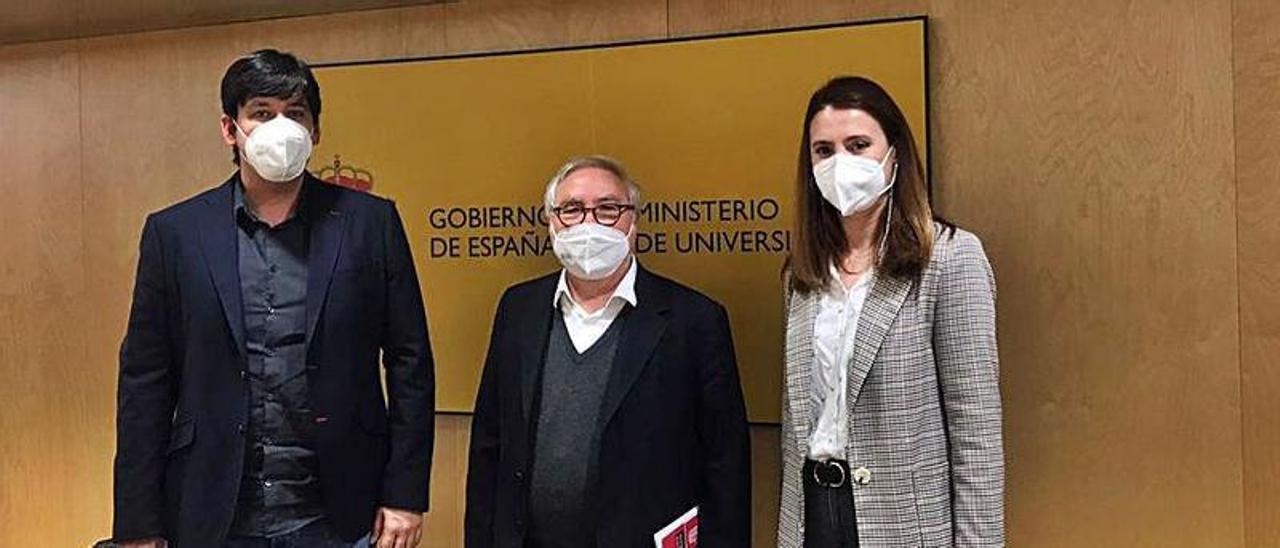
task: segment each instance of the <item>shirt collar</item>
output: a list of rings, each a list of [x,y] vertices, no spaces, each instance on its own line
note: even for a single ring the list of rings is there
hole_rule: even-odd
[[[636,272],[638,268],[638,264],[634,256],[631,256],[627,273],[621,281],[609,300],[610,304],[616,300],[621,300],[634,306],[638,303],[635,288]],[[556,290],[553,295],[552,306],[558,308],[565,299],[577,307],[568,286],[566,271],[562,268]]]
[[[238,219],[261,223],[261,219],[246,201],[245,192],[242,181],[237,176],[237,180],[233,187],[233,204],[235,213]],[[306,222],[305,208],[309,185],[304,175],[298,197],[293,208],[284,221],[288,222],[297,219]]]
[[[844,299],[861,287],[870,283],[874,277],[876,270],[874,266],[870,269],[862,274],[860,278],[854,282],[852,286],[846,289],[841,280],[840,271],[834,262],[829,265],[829,269],[832,281],[827,290],[827,293],[834,298]]]

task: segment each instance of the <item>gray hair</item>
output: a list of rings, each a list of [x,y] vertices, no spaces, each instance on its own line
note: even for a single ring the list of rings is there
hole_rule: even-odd
[[[547,184],[544,199],[547,215],[555,206],[555,195],[560,183],[575,171],[585,168],[595,168],[602,169],[611,173],[624,183],[628,194],[629,201],[638,208],[640,204],[640,189],[638,185],[619,161],[604,155],[587,155],[572,158],[559,169]]]

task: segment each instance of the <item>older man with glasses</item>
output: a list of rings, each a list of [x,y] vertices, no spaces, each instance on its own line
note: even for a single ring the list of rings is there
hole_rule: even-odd
[[[699,547],[750,545],[750,457],[745,411],[727,315],[722,306],[694,290],[645,270],[633,256],[639,188],[619,163],[605,156],[587,156],[570,160],[550,179],[545,194],[553,248],[564,269],[507,289],[498,306],[473,418],[467,486],[466,547],[652,547],[655,532],[697,507]]]

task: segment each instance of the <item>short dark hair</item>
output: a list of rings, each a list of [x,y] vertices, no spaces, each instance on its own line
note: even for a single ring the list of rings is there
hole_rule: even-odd
[[[270,97],[286,99],[298,96],[303,97],[317,127],[320,123],[321,103],[320,88],[309,66],[293,54],[272,49],[262,49],[237,59],[227,69],[221,82],[221,101],[223,113],[234,120],[242,106],[255,97]],[[239,164],[239,147],[233,147],[233,162]]]

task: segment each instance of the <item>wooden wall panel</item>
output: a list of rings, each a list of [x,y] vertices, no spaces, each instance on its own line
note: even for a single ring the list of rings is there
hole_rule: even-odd
[[[4,214],[0,219],[0,228],[6,236],[0,240],[0,295],[65,294],[77,292],[82,288],[80,194],[79,78],[75,44],[57,43],[5,49],[0,57],[0,150],[4,150],[6,162],[0,165],[4,173]]]
[[[143,215],[219,181],[232,169],[217,136],[217,81],[233,57],[266,44],[292,50],[314,62],[552,46],[744,30],[921,13],[930,15],[932,125],[938,210],[981,235],[997,271],[1006,422],[1009,539],[1013,546],[1243,546],[1271,546],[1280,534],[1280,448],[1274,424],[1280,387],[1274,356],[1280,355],[1278,195],[1280,120],[1279,6],[1260,0],[1234,0],[1219,1],[1178,0],[1163,9],[1132,1],[1088,0],[1068,6],[1047,2],[932,0],[672,0],[533,2],[494,0],[218,26],[0,49],[0,165],[4,165],[6,200],[0,203],[0,323],[0,464],[0,546],[30,542],[38,531],[52,546],[82,546],[109,533],[115,361],[131,288]],[[461,534],[468,417],[441,416],[427,546],[456,546]],[[772,545],[778,481],[776,427],[753,427],[755,546]]]
[[[766,548],[777,545],[776,538],[781,481],[781,467],[780,430],[778,426],[760,425],[751,426],[752,479],[752,548]]]
[[[449,52],[465,52],[524,49],[658,38],[667,36],[665,4],[662,0],[631,0],[623,3],[606,0],[483,0],[446,4],[446,34]]]
[[[111,481],[110,465],[113,431],[103,427],[101,409],[112,400],[114,394],[100,389],[112,381],[109,374],[86,367],[86,346],[82,323],[85,313],[79,296],[27,295],[0,297],[0,318],[5,319],[0,334],[0,361],[4,368],[4,382],[0,384],[0,545],[83,546],[83,541],[101,532],[110,514],[110,490],[102,488]]]
[[[852,18],[854,0],[670,0],[669,5],[669,27],[671,36],[700,35],[796,26],[844,21]]]
[[[424,522],[425,532],[420,546],[424,548],[452,548],[462,545],[465,504],[465,484],[467,469],[471,418],[467,415],[438,415],[436,419],[436,432],[431,484],[430,509]]]
[[[420,57],[438,55],[447,52],[447,44],[445,30],[445,7],[441,5],[433,5],[401,10],[401,27],[403,46],[403,55],[407,57]]]
[[[1280,412],[1280,303],[1280,147],[1280,30],[1280,12],[1273,2],[1262,0],[1235,0],[1234,59],[1238,225],[1243,429],[1244,511],[1247,545],[1252,546],[1280,546],[1280,428],[1276,427]]]
[[[934,3],[931,24],[938,37],[932,52],[937,210],[983,237],[1000,285],[999,318],[1006,425],[1009,539],[1013,546],[1238,546],[1242,545],[1238,342],[1232,148],[1230,3],[1185,1],[1164,9],[1143,9],[1141,3],[1094,0],[1070,5],[1039,2]]]
[[[355,11],[409,6],[442,0],[238,0],[198,1],[176,0],[115,0],[108,2],[89,0],[47,0],[40,2],[6,2],[0,5],[0,44],[50,40],[59,40],[263,20],[289,17],[293,18]]]
[[[112,436],[91,419],[111,396],[99,388],[109,379],[86,366],[82,296],[85,290],[84,237],[87,228],[82,217],[81,149],[78,54],[74,43],[62,42],[0,48],[0,166],[4,167],[0,212],[0,314],[0,366],[4,371],[0,389],[0,525],[0,546],[22,545],[36,539],[35,532],[56,527],[61,534],[85,536],[98,527],[102,498],[81,496],[105,475],[101,464],[108,453]]]

